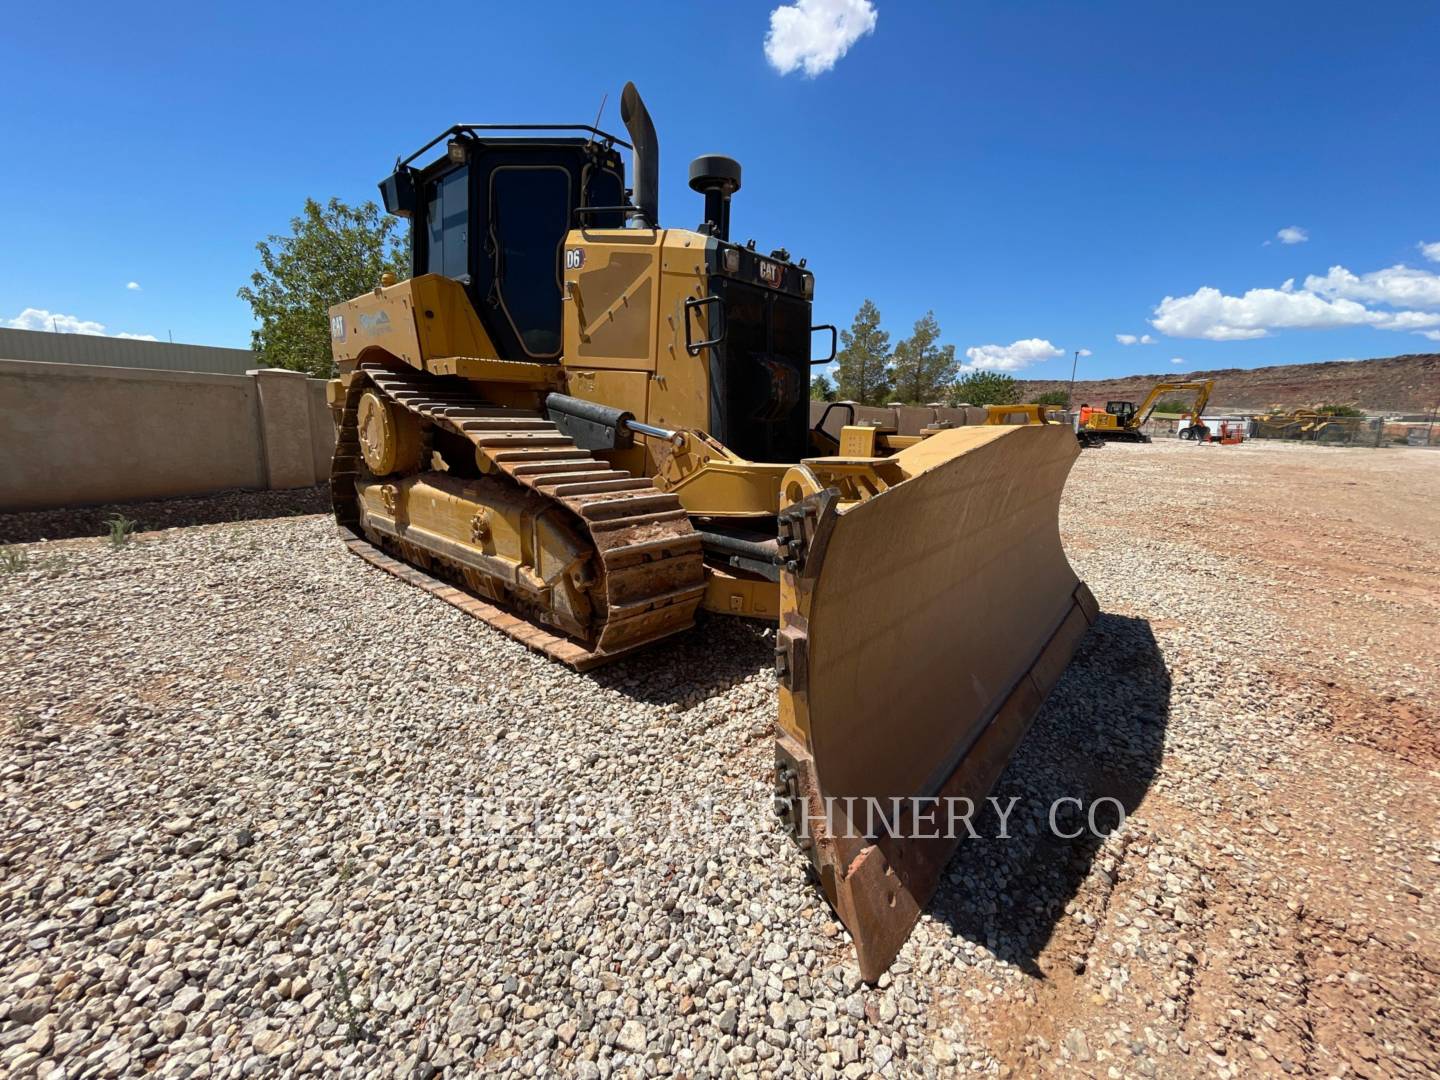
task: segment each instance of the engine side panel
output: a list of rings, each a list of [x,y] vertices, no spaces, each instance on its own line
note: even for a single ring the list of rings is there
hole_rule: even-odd
[[[411,366],[425,370],[427,360],[445,357],[498,358],[497,350],[484,329],[462,285],[438,274],[427,274],[387,286],[378,286],[371,292],[329,308],[332,355],[342,371],[351,369],[366,351],[381,350]]]

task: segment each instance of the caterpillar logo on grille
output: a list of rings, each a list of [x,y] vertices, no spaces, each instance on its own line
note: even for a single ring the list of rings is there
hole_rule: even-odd
[[[762,283],[777,288],[781,286],[783,278],[783,268],[780,264],[763,259],[758,259],[759,277]]]

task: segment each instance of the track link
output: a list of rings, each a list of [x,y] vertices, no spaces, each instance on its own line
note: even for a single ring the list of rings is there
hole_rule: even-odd
[[[374,565],[428,591],[547,656],[580,670],[596,666],[691,626],[705,587],[701,543],[677,497],[589,455],[538,412],[488,405],[463,381],[362,363],[347,386],[330,481],[333,508],[345,545]],[[591,640],[582,643],[464,590],[465,569],[438,551],[397,540],[365,525],[356,482],[371,478],[361,454],[357,422],[360,397],[369,388],[427,422],[465,437],[492,471],[566,508],[578,529],[588,537],[596,555],[597,581],[592,597],[597,629]],[[422,552],[426,567],[415,566],[409,547]]]

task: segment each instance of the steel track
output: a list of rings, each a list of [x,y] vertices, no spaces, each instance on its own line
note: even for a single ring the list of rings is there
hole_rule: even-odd
[[[346,546],[368,562],[436,595],[539,652],[577,669],[593,667],[690,627],[705,588],[701,543],[678,499],[582,450],[538,412],[487,405],[465,381],[362,363],[349,382],[329,481],[335,517]],[[589,638],[580,642],[533,619],[545,620],[545,610],[511,611],[471,587],[477,572],[440,552],[368,525],[356,483],[390,479],[370,476],[360,451],[357,420],[360,397],[369,388],[428,423],[466,437],[491,472],[563,506],[594,552],[596,579],[591,595],[595,621]],[[492,595],[506,595],[507,583],[494,578]]]

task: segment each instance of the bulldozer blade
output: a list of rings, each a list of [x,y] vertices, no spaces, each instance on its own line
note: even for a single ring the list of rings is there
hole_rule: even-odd
[[[1059,501],[1079,444],[1068,426],[975,426],[941,432],[890,458],[904,479],[860,501],[846,501],[837,487],[828,487],[788,508],[791,560],[782,574],[777,654],[781,706],[777,733],[777,810],[811,861],[823,890],[855,942],[862,978],[873,982],[888,968],[913,928],[968,824],[956,820],[966,805],[984,801],[1098,612],[1093,598],[1064,557],[1058,529]],[[810,463],[820,486],[826,474],[824,459]]]

